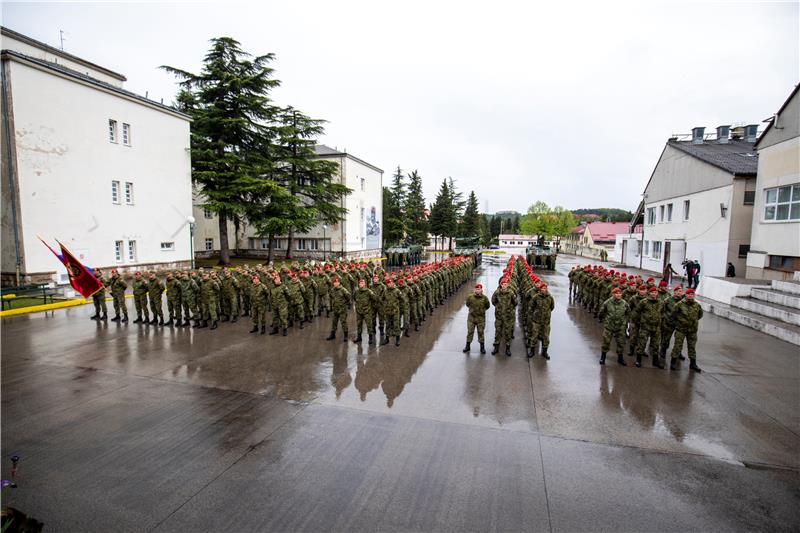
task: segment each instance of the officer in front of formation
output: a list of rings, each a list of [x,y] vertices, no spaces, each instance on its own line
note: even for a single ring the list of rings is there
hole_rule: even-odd
[[[466,344],[463,353],[469,353],[475,330],[477,329],[480,351],[481,355],[486,353],[485,346],[484,329],[485,331],[486,312],[490,307],[490,302],[487,296],[483,292],[483,286],[476,283],[474,292],[467,297],[465,306],[469,309],[467,321],[467,333]]]

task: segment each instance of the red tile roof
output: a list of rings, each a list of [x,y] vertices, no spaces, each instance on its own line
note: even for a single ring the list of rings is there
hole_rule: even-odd
[[[587,225],[587,229],[589,230],[594,242],[614,242],[617,234],[626,233],[630,232],[630,225],[626,222],[593,222]]]

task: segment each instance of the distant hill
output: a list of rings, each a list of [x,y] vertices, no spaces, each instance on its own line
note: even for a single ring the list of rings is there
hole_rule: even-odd
[[[572,212],[578,222],[583,221],[589,222],[594,221],[627,222],[629,223],[633,216],[632,212],[626,210],[614,208],[585,208],[583,209],[574,209]]]

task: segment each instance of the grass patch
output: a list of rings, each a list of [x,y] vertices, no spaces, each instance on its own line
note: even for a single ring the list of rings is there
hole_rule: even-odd
[[[16,309],[41,305],[63,301],[66,299],[60,298],[56,298],[52,299],[48,297],[46,303],[44,297],[21,297],[19,298],[4,300],[3,306],[3,310]]]

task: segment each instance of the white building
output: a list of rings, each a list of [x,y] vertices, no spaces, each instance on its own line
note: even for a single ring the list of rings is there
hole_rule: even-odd
[[[351,154],[318,144],[315,149],[318,158],[338,163],[338,180],[353,191],[342,200],[342,205],[348,210],[345,220],[340,223],[324,226],[320,224],[307,233],[294,235],[292,257],[311,258],[372,258],[381,256],[382,240],[382,201],[383,187],[382,182],[383,170]],[[204,209],[202,194],[197,194],[194,203],[194,216],[196,220],[194,231],[195,250],[200,257],[211,257],[219,254],[219,225],[217,215]],[[253,227],[244,221],[237,235],[232,223],[228,224],[228,238],[232,252],[240,256],[266,258],[270,241],[257,235]],[[288,239],[285,235],[276,237],[273,258],[280,259],[286,256]]]
[[[58,239],[90,267],[133,269],[188,264],[190,257],[190,236],[187,218],[192,213],[188,116],[123,89],[125,76],[2,27],[2,209],[2,272],[4,282],[49,281],[68,282],[61,263],[36,239],[38,234],[51,243]]]
[[[750,248],[747,258],[747,278],[757,279],[790,280],[800,269],[800,99],[797,85],[780,110],[772,117],[768,126],[755,145],[759,155],[753,220],[752,224]]]
[[[498,237],[498,243],[500,247],[504,249],[515,250],[519,253],[529,246],[536,244],[538,241],[538,236],[532,235],[504,234],[500,234]],[[545,245],[550,245],[550,242],[546,242]]]
[[[744,275],[745,259],[749,250],[758,158],[753,148],[757,134],[757,126],[750,125],[731,130],[729,126],[718,126],[716,136],[706,137],[703,128],[694,128],[691,140],[668,139],[647,185],[633,225],[643,224],[642,232],[622,235],[618,239],[619,257],[629,265],[660,273],[668,262],[678,273],[685,258],[699,261],[703,276],[725,276],[728,261],[734,264],[737,274]]]

